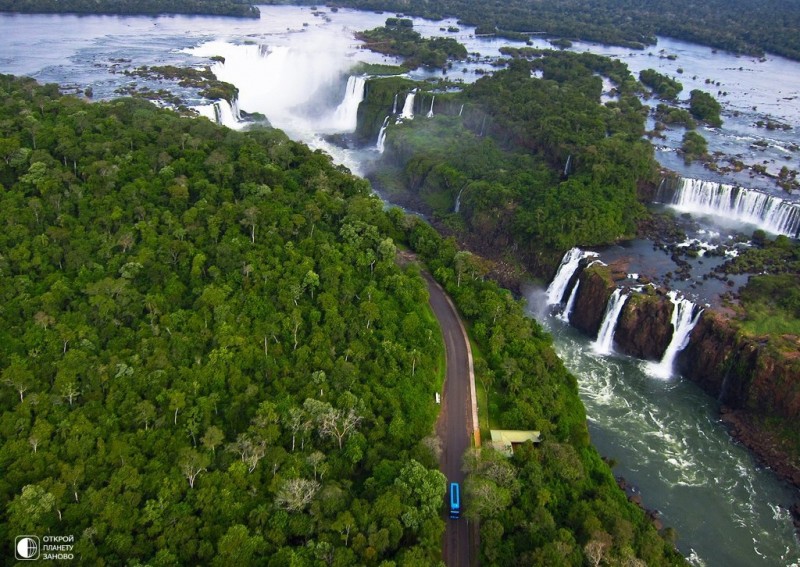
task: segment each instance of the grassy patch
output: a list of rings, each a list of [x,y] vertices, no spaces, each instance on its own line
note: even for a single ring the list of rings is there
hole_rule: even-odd
[[[364,74],[372,76],[384,76],[399,75],[405,73],[406,69],[402,67],[393,65],[364,63],[362,62],[355,66],[351,71],[354,74]]]

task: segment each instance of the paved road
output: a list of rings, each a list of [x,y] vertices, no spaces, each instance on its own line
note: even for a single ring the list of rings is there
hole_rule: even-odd
[[[429,274],[425,273],[430,297],[430,304],[440,324],[446,350],[446,378],[442,400],[442,409],[436,426],[438,436],[442,441],[443,451],[440,460],[440,469],[450,482],[463,483],[464,475],[461,469],[462,456],[471,445],[474,429],[472,425],[474,412],[472,397],[474,391],[471,356],[463,327],[454,307],[442,289]],[[477,562],[471,558],[470,527],[466,519],[448,520],[444,539],[443,554],[447,567],[469,567]]]

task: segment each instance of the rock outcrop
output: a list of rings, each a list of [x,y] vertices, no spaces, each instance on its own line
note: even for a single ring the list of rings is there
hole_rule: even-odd
[[[641,294],[635,294],[627,301],[618,321],[615,334],[615,342],[619,350],[634,357],[657,361],[661,360],[672,336],[673,330],[671,319],[674,306],[667,297],[655,293],[651,295]]]
[[[684,376],[698,383],[701,387],[727,407],[778,416],[792,420],[800,419],[800,357],[796,352],[782,352],[769,344],[766,339],[745,336],[720,314],[709,311],[704,313],[700,321],[693,331],[688,345],[679,358],[679,365]]]
[[[776,347],[765,338],[747,336],[738,331],[736,326],[719,313],[706,311],[692,333],[689,344],[679,357],[678,363],[684,377],[696,382],[708,393],[718,399],[722,405],[723,419],[730,427],[732,435],[753,451],[763,462],[783,477],[800,487],[800,460],[796,459],[797,447],[791,448],[793,433],[782,435],[780,431],[793,432],[800,413],[800,343],[791,349]]]
[[[584,269],[579,276],[580,284],[570,322],[573,326],[592,337],[596,336],[600,328],[607,303],[616,286],[609,271],[603,266],[595,265]]]

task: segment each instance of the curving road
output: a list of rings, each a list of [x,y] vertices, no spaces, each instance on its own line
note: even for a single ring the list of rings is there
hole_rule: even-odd
[[[429,302],[440,325],[446,350],[446,375],[440,415],[436,427],[438,437],[442,440],[442,454],[440,460],[440,469],[450,482],[462,482],[462,495],[464,475],[461,469],[462,456],[471,445],[473,436],[479,444],[477,433],[477,412],[475,402],[474,378],[471,352],[464,327],[450,299],[429,274],[424,273],[430,296]],[[477,564],[476,537],[470,538],[475,532],[464,517],[457,520],[448,519],[443,545],[443,556],[447,567],[470,567]]]

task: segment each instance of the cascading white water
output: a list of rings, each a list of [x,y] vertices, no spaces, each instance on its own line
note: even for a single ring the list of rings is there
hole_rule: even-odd
[[[395,93],[393,102],[392,115],[397,114],[397,110],[398,94],[400,93]]]
[[[459,213],[460,211],[460,201],[463,191],[466,187],[466,185],[460,189],[456,197],[454,205],[454,213]]]
[[[464,108],[464,104],[462,104],[459,111],[459,115],[460,117],[463,113]]]
[[[565,166],[563,174],[563,175],[565,178],[568,174],[571,161],[571,154],[569,154]]]
[[[383,123],[378,136],[376,144],[376,148],[379,153],[383,153],[385,148],[385,143],[386,133],[387,127],[391,116],[386,116]]]
[[[671,206],[682,212],[711,215],[756,225],[763,229],[773,233],[796,237],[800,234],[800,203],[796,203],[755,190],[738,187],[731,185],[688,178],[684,178],[672,197]]]
[[[695,304],[685,298],[679,298],[677,292],[671,291],[667,294],[674,306],[671,318],[673,332],[671,340],[662,358],[659,363],[650,362],[644,367],[647,374],[660,379],[667,379],[672,378],[674,362],[677,354],[687,346],[691,332],[699,320],[703,309],[699,309],[695,314]]]
[[[233,129],[237,128],[240,122],[238,105],[233,106],[228,101],[223,99],[215,102],[213,106],[215,115],[215,119],[217,123]]]
[[[571,292],[568,300],[566,306],[562,312],[556,316],[565,323],[569,323],[569,319],[574,306],[575,301],[577,296],[577,292],[580,284],[580,280],[577,280]]]
[[[433,109],[434,106],[435,96],[433,96],[431,102],[430,108],[428,112],[426,117],[428,118],[432,118],[434,116]]]
[[[414,101],[416,94],[416,89],[410,91],[406,97],[402,112],[400,116],[403,119],[412,120],[414,117],[413,106],[414,108]]]
[[[264,114],[271,125],[284,131],[292,138],[302,140],[313,149],[321,149],[357,174],[361,173],[362,165],[345,150],[334,145],[321,134],[352,130],[354,122],[336,119],[336,106],[326,106],[319,101],[332,101],[341,94],[342,78],[354,65],[348,54],[351,50],[350,40],[330,30],[316,28],[308,33],[303,42],[295,42],[290,45],[263,45],[215,40],[184,51],[200,58],[220,57],[210,68],[218,79],[235,85],[239,90],[239,103],[244,110]],[[348,92],[355,96],[360,92],[355,78]],[[199,111],[206,116],[208,111]]]
[[[619,316],[625,303],[629,296],[623,294],[621,288],[616,288],[609,299],[604,316],[597,338],[593,344],[593,349],[597,354],[607,355],[613,353],[613,339]]]
[[[547,305],[556,305],[561,302],[570,280],[577,269],[581,260],[585,258],[597,256],[595,252],[584,251],[577,247],[571,249],[565,254],[554,278],[548,287],[546,293],[546,301]]]
[[[357,118],[358,108],[364,97],[366,81],[366,76],[349,76],[344,97],[334,113],[332,126],[335,130],[343,132],[355,132],[357,125]]]

